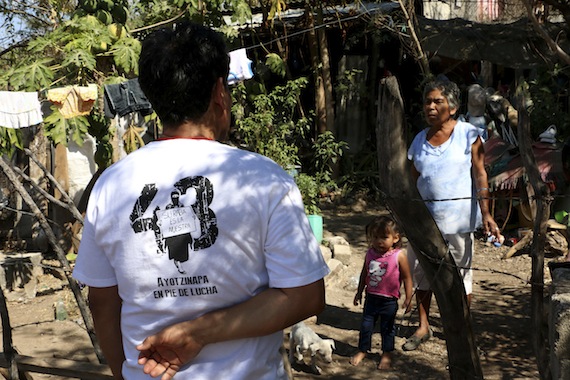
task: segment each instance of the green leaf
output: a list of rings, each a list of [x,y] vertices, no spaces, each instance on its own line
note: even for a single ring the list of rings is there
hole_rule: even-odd
[[[41,88],[49,88],[54,77],[54,71],[46,65],[52,61],[48,58],[42,58],[28,65],[16,68],[9,79],[11,85],[17,90],[36,91]]]
[[[89,33],[85,32],[80,35],[76,38],[72,40],[65,45],[64,50],[69,53],[73,52],[79,49],[88,52],[92,55],[96,53],[105,52],[109,46],[112,42],[111,36],[109,32],[105,31],[105,33]]]
[[[114,57],[115,64],[122,69],[127,73],[131,72],[138,76],[138,59],[140,54],[141,48],[141,43],[137,40],[133,38],[125,38],[119,40],[113,47],[111,51]]]
[[[23,146],[21,132],[19,129],[15,129],[3,127],[0,127],[0,154],[6,154],[12,156],[16,148],[23,149]]]
[[[76,49],[66,56],[62,63],[64,67],[74,66],[78,68],[84,68],[90,70],[94,70],[96,66],[96,60],[94,56],[88,51],[83,49]]]
[[[67,128],[68,124],[67,119],[64,118],[56,107],[52,106],[51,108],[52,112],[51,114],[44,118],[45,131],[45,135],[56,145],[61,143],[67,146]]]
[[[230,41],[235,39],[239,37],[239,31],[233,27],[228,25],[221,25],[217,30],[226,37]]]
[[[233,16],[232,14],[231,19],[233,22],[237,22],[242,23],[247,21],[251,19],[252,15],[251,9],[249,5],[244,1],[238,1],[236,5],[235,3],[233,10],[234,10]]]
[[[85,135],[88,132],[89,124],[85,116],[80,116],[68,119],[69,130],[69,134],[71,138],[78,146],[82,146],[84,141]]]
[[[286,73],[286,65],[282,58],[279,55],[275,53],[270,53],[266,55],[266,64],[270,69],[272,72],[283,77],[285,77]]]
[[[39,37],[30,41],[27,47],[28,52],[33,53],[42,53],[46,50],[56,48],[57,50],[57,45],[53,38],[49,35],[45,36]]]

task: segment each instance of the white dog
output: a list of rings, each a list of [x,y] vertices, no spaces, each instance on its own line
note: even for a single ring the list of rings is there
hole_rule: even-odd
[[[290,348],[289,353],[289,361],[293,364],[293,357],[299,362],[303,361],[304,354],[308,349],[311,354],[311,369],[316,373],[320,374],[321,370],[316,364],[317,354],[327,363],[332,363],[332,352],[335,347],[335,343],[333,339],[323,339],[317,335],[314,331],[302,322],[299,322],[292,327],[289,337]]]

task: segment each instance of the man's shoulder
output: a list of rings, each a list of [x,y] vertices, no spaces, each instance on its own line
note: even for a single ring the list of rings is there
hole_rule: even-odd
[[[240,148],[230,146],[226,149],[233,149],[228,152],[231,152],[231,156],[228,157],[232,164],[236,169],[243,165],[243,167],[252,168],[257,167],[263,170],[279,172],[285,173],[284,169],[278,164],[273,160],[268,157],[261,154]]]

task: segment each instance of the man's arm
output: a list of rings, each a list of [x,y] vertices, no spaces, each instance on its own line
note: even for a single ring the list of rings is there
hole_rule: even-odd
[[[110,367],[115,379],[123,379],[122,374],[122,365],[125,359],[123,348],[121,330],[120,325],[121,317],[120,317],[122,301],[118,293],[118,286],[99,288],[90,287],[88,296],[89,304],[93,318],[97,337],[104,355]]]
[[[187,321],[170,326],[156,334],[147,338],[136,348],[141,352],[139,356],[139,363],[144,365],[144,372],[154,377],[162,375],[162,380],[170,380],[182,366],[194,358],[206,344],[267,335],[283,329],[310,316],[320,313],[325,305],[324,281],[322,279],[308,285],[299,287],[278,289],[272,288],[266,290],[246,301],[228,308],[222,309],[208,313],[192,321]]]

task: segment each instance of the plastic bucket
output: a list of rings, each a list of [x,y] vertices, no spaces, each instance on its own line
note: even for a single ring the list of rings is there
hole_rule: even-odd
[[[319,244],[322,242],[323,236],[323,217],[320,215],[307,215],[308,218],[310,226]]]

